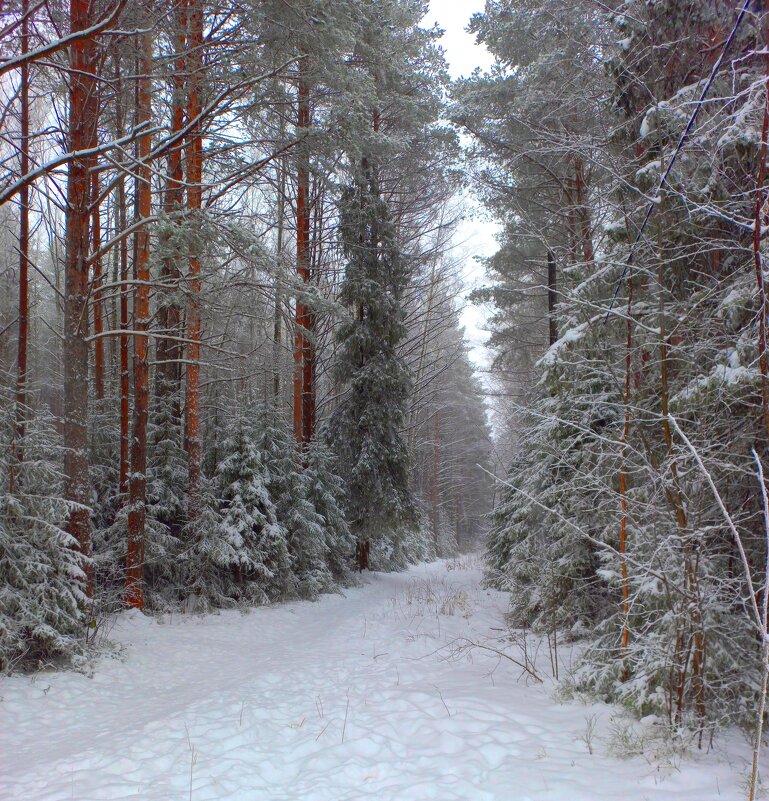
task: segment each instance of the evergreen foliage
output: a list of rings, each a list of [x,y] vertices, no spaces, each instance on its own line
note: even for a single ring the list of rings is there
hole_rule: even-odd
[[[182,442],[182,432],[177,410],[180,406],[180,400],[176,394],[155,395],[151,411],[148,436],[150,444],[149,454],[147,499],[148,515],[166,527],[172,535],[177,536],[185,518],[185,498],[187,471],[187,461]]]
[[[766,541],[751,449],[767,457],[759,320],[754,263],[767,248],[752,235],[765,103],[764,67],[751,57],[763,29],[748,18],[733,38],[730,50],[686,142],[680,139],[737,16],[734,5],[724,2],[623,3],[615,13],[548,0],[521,3],[495,2],[472,25],[497,58],[497,68],[457,86],[455,114],[475,135],[475,148],[485,156],[486,203],[505,223],[501,249],[491,262],[494,283],[480,297],[496,302],[495,333],[499,370],[516,364],[516,350],[528,327],[530,378],[510,387],[523,400],[504,409],[515,442],[505,490],[496,510],[488,549],[489,581],[510,590],[514,622],[549,632],[554,625],[588,639],[575,679],[579,687],[701,732],[727,721],[748,722],[760,683],[760,661],[733,538],[692,454],[666,426],[666,411],[673,414],[702,456],[735,520],[758,585],[763,587]],[[550,253],[557,264],[556,307],[548,309],[544,266]],[[675,154],[676,162],[662,188],[660,178]],[[549,346],[546,323],[554,324],[557,341]]]
[[[292,5],[281,1],[119,5],[108,27],[91,29],[87,5],[79,0],[66,8],[30,4],[27,38],[19,4],[3,10],[8,54],[30,44],[30,71],[10,61],[0,221],[0,659],[4,668],[76,653],[98,635],[106,618],[128,607],[149,612],[214,610],[333,592],[352,582],[356,548],[371,542],[371,568],[394,569],[469,545],[481,534],[489,492],[472,465],[488,463],[490,443],[482,396],[463,344],[454,292],[445,280],[456,215],[458,136],[442,119],[449,79],[437,28],[423,26],[428,5],[420,0],[317,0]],[[446,437],[430,500],[427,496],[432,457],[425,436],[438,380],[445,384],[442,408]],[[427,277],[444,297],[420,319]],[[47,198],[66,198],[60,214],[50,214]],[[425,368],[413,381],[414,353]],[[56,41],[72,32],[76,47]],[[57,58],[43,59],[49,41]]]
[[[319,571],[327,583],[326,590],[338,585],[345,586],[351,582],[351,569],[352,559],[355,549],[355,540],[344,514],[345,485],[338,473],[337,463],[329,447],[320,439],[311,444],[304,455],[306,463],[303,475],[306,499],[320,519],[322,528],[322,555],[326,568]],[[325,577],[326,572],[330,573],[330,577]]]
[[[304,597],[313,598],[333,587],[333,578],[326,562],[325,521],[316,509],[309,495],[310,476],[306,474],[300,460],[301,456],[291,433],[286,426],[271,420],[265,414],[257,435],[257,445],[265,466],[265,488],[273,500],[277,519],[284,530],[287,545],[291,558],[293,591]]]
[[[359,173],[345,193],[341,206],[341,239],[347,262],[339,300],[350,309],[351,318],[340,326],[337,336],[339,351],[335,366],[335,378],[346,390],[329,421],[326,436],[335,452],[347,486],[346,510],[348,522],[359,543],[370,543],[372,567],[388,570],[405,566],[409,539],[417,525],[415,505],[409,486],[409,457],[401,432],[405,417],[405,405],[411,389],[411,375],[396,349],[407,333],[403,322],[402,295],[408,275],[408,263],[398,248],[389,211],[378,190],[374,168],[364,159]]]
[[[1,462],[3,481],[0,498],[0,670],[9,671],[18,667],[41,666],[58,657],[72,657],[82,650],[82,636],[86,625],[85,564],[77,549],[77,544],[63,526],[67,513],[67,504],[61,500],[62,480],[60,469],[55,459],[61,444],[49,417],[39,414],[29,421],[23,443],[25,458],[22,464],[15,466],[15,491],[10,495],[8,486],[9,466],[7,461]],[[10,450],[6,445],[1,452],[7,455]]]
[[[291,563],[285,527],[278,521],[276,506],[268,491],[269,474],[257,445],[242,428],[226,439],[222,447],[227,456],[219,463],[214,480],[214,490],[220,513],[218,545],[207,555],[217,567],[233,570],[238,596],[260,600],[271,599],[290,592],[292,585]]]

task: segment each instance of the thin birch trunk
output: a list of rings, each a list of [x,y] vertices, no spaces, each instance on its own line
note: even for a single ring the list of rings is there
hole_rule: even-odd
[[[427,306],[420,344],[420,352],[414,376],[414,386],[419,387],[422,380],[427,351],[428,335],[431,329],[433,307],[436,283],[438,259],[437,254],[432,257],[430,284],[428,289]],[[416,444],[417,428],[416,424],[417,414],[416,398],[412,396],[409,418],[409,453],[414,454]]]
[[[433,444],[433,461],[431,503],[432,501],[432,518],[434,543],[437,557],[439,550],[440,499],[441,444],[441,418],[440,397],[439,392],[436,396],[436,405],[434,417]]]

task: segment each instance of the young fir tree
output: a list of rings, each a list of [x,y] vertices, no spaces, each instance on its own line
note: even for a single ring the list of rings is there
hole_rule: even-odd
[[[397,350],[407,331],[403,322],[402,295],[409,274],[406,260],[399,250],[388,209],[378,190],[375,170],[365,158],[351,186],[344,193],[341,203],[341,240],[347,264],[339,299],[353,312],[350,319],[340,326],[337,336],[339,350],[334,368],[335,380],[346,390],[328,422],[327,437],[334,449],[347,487],[346,509],[348,522],[357,539],[361,568],[367,560],[372,568],[389,570],[403,567],[408,559],[408,543],[415,533],[417,520],[415,503],[409,488],[409,462],[407,448],[401,435],[407,401],[412,387],[411,374]]]
[[[178,405],[178,397],[166,394],[155,397],[151,411],[149,423],[149,440],[150,444],[148,464],[147,511],[148,516],[163,524],[173,536],[177,536],[185,518],[185,501],[187,470],[185,453],[182,444],[182,431],[175,409]]]
[[[306,463],[304,474],[307,484],[306,489],[308,499],[323,520],[324,542],[324,557],[335,583],[342,585],[350,584],[351,578],[351,560],[355,550],[355,538],[348,525],[343,508],[346,497],[344,482],[338,472],[337,462],[330,448],[320,440],[315,440],[305,451]]]
[[[511,612],[515,625],[530,626],[539,631],[550,631],[554,625],[576,636],[585,633],[605,612],[608,599],[605,583],[599,574],[601,549],[594,543],[610,536],[615,506],[608,463],[616,460],[601,444],[610,435],[618,420],[605,379],[598,370],[590,369],[563,344],[559,342],[542,361],[547,365],[535,413],[528,420],[506,478],[507,483],[495,512],[487,550],[488,583],[511,592]]]
[[[265,467],[265,487],[274,503],[277,520],[285,530],[288,548],[292,559],[292,578],[291,593],[296,592],[303,597],[312,598],[332,588],[333,580],[325,559],[324,522],[309,496],[309,485],[297,452],[296,443],[287,426],[275,419],[275,415],[258,413],[254,416],[265,421],[257,435],[256,443]]]
[[[62,477],[58,466],[50,457],[60,449],[60,437],[56,434],[51,420],[39,416],[28,421],[24,441],[24,461],[15,466],[15,491],[10,495],[4,479],[10,474],[6,468],[1,471],[4,478],[0,496],[0,669],[9,670],[32,659],[39,661],[76,654],[83,631],[86,600],[84,564],[75,540],[64,528],[69,506],[61,499]]]
[[[241,538],[223,530],[223,521],[218,502],[214,493],[214,482],[205,478],[201,485],[200,507],[198,515],[183,527],[181,535],[186,546],[180,555],[180,572],[184,579],[184,604],[186,609],[193,612],[203,612],[215,609],[235,606],[243,594],[240,584],[242,565],[248,562]]]
[[[178,601],[180,591],[186,584],[179,571],[179,555],[183,545],[179,535],[185,518],[186,458],[181,443],[181,432],[172,412],[174,398],[162,396],[154,400],[148,426],[149,440],[147,498],[145,525],[146,539],[142,572],[145,592],[145,605],[151,609],[172,608]],[[97,572],[97,589],[101,603],[113,607],[121,606],[124,597],[129,505],[118,495],[108,495],[96,505],[97,514],[94,535],[94,561]]]
[[[222,449],[226,455],[219,464],[213,481],[214,489],[219,506],[220,519],[207,539],[195,546],[199,553],[221,570],[231,570],[234,580],[234,598],[238,600],[269,600],[288,593],[293,584],[286,529],[278,522],[275,505],[267,489],[269,477],[258,447],[242,428],[225,441]]]

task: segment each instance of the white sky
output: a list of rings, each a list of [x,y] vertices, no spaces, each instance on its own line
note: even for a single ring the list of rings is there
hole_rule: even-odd
[[[465,30],[472,15],[484,10],[485,0],[430,0],[429,11],[423,23],[426,28],[436,21],[445,32],[441,42],[445,51],[451,75],[455,78],[468,75],[478,66],[488,69],[493,59],[484,46],[477,45],[474,36]]]
[[[477,44],[474,36],[465,30],[472,15],[484,10],[485,0],[430,0],[429,12],[424,19],[423,26],[428,27],[436,22],[446,32],[441,40],[452,78],[469,76],[476,67],[488,68],[493,60],[486,48]],[[467,293],[484,283],[484,271],[474,257],[491,255],[498,247],[493,236],[498,229],[497,224],[480,219],[477,203],[471,198],[465,198],[464,202],[468,218],[461,224],[457,233],[457,251],[455,255],[462,259],[462,271]],[[466,330],[466,337],[471,346],[471,357],[480,369],[487,368],[490,356],[483,345],[489,334],[484,330],[487,313],[484,308],[465,303],[460,319]]]

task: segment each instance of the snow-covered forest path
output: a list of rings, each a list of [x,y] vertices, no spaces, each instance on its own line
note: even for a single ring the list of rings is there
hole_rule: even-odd
[[[609,801],[739,799],[748,750],[736,737],[729,740],[729,754],[680,760],[651,754],[621,758],[609,754],[620,745],[633,749],[623,718],[607,706],[556,703],[549,679],[543,686],[524,681],[515,665],[484,650],[461,650],[459,637],[489,644],[499,633],[507,597],[479,587],[480,570],[464,561],[421,565],[401,574],[365,576],[363,585],[313,603],[300,602],[258,609],[246,615],[230,612],[208,617],[169,618],[160,623],[140,615],[124,616],[112,632],[112,639],[124,644],[124,659],[101,659],[91,678],[70,672],[3,679],[0,685],[0,800],[43,801],[137,799],[148,801],[348,801],[371,798],[380,801]],[[542,671],[549,658],[540,652]]]

